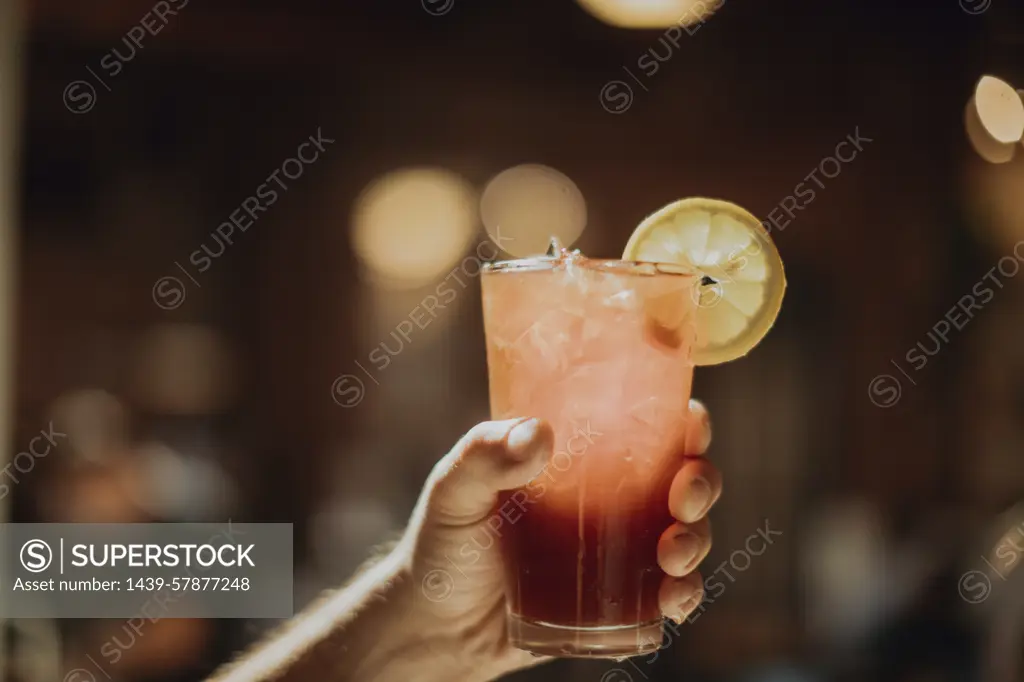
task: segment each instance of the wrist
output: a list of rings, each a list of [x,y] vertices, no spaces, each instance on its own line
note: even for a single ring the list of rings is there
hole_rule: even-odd
[[[375,632],[357,666],[347,667],[352,672],[349,678],[360,682],[399,679],[411,682],[489,682],[510,669],[502,661],[492,658],[493,647],[480,645],[486,639],[478,625],[454,613],[446,615],[441,604],[428,598],[430,590],[425,587],[425,569],[414,567],[410,553],[404,554],[399,546],[395,551],[395,569],[381,579],[379,591],[380,599],[373,617],[374,623],[368,629]],[[362,630],[361,621],[354,626]]]
[[[430,610],[412,566],[411,554],[402,543],[368,573],[373,573],[373,581],[365,587],[363,605],[353,620],[343,626],[345,645],[343,678],[365,682],[401,679],[413,682],[448,682],[452,679],[467,680],[475,679],[471,665],[466,663],[453,636]]]

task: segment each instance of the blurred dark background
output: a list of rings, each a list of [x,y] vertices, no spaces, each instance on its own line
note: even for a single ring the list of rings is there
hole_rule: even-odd
[[[1024,5],[1016,0],[906,2],[730,0],[682,32],[609,25],[572,0],[381,0],[363,3],[310,0],[104,0],[3,0],[0,100],[4,158],[5,309],[10,305],[10,457],[51,424],[69,435],[46,456],[7,470],[9,521],[284,521],[296,524],[296,606],[346,579],[376,545],[401,529],[430,467],[468,427],[489,415],[478,284],[465,264],[489,238],[475,207],[491,177],[519,163],[545,164],[572,178],[586,202],[587,227],[574,244],[588,254],[615,258],[643,215],[683,195],[732,199],[768,221],[787,267],[789,289],[779,322],[757,352],[728,366],[697,369],[695,394],[708,404],[716,427],[711,456],[724,471],[727,492],[712,515],[716,545],[703,573],[727,569],[726,587],[657,659],[618,663],[561,661],[521,675],[522,680],[1024,680],[1024,508],[1024,275],[1024,161],[1013,89],[1024,86]],[[75,667],[124,682],[198,681],[272,622],[162,620],[134,634],[119,621],[7,622],[5,680],[61,680]],[[456,295],[425,328],[394,336],[412,309],[457,271]],[[766,525],[781,534],[763,555],[744,558],[744,541]],[[659,2],[591,1],[625,21]],[[789,220],[780,206],[802,183],[816,192]],[[243,202],[271,189],[279,196],[249,224]],[[848,136],[862,141],[850,161],[825,161]],[[688,16],[693,0],[661,1],[669,15]],[[214,232],[234,214],[240,219],[227,242]],[[112,641],[123,654],[115,665],[97,652]]]

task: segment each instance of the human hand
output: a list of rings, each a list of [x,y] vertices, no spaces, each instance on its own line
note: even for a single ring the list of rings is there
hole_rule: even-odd
[[[401,679],[423,682],[457,679],[467,682],[483,682],[544,660],[512,647],[507,632],[503,561],[498,548],[479,544],[480,538],[493,538],[499,492],[524,487],[541,472],[552,456],[554,435],[550,426],[534,418],[481,423],[475,427],[434,467],[401,541],[391,552],[358,574],[348,586],[312,605],[251,652],[218,671],[211,682],[312,682],[327,679],[368,681]],[[721,493],[721,475],[701,456],[710,442],[708,415],[702,404],[692,401],[682,464],[671,483],[668,504],[675,521],[660,537],[657,547],[657,561],[666,574],[659,589],[659,603],[663,614],[680,622],[699,605],[703,595],[702,579],[695,569],[711,547],[710,531],[706,515]],[[463,552],[470,544],[484,551]]]
[[[423,637],[421,644],[437,664],[463,679],[486,680],[546,660],[510,646],[506,626],[506,601],[502,555],[493,539],[494,510],[500,491],[523,487],[542,471],[552,455],[554,435],[549,425],[535,418],[479,423],[433,468],[403,542],[409,552],[408,621]],[[662,533],[657,549],[658,562],[665,574],[658,597],[663,615],[679,622],[698,607],[703,597],[703,580],[696,568],[711,548],[711,534],[706,514],[722,492],[721,474],[703,456],[711,438],[708,414],[702,403],[691,400],[684,461],[671,484],[668,505],[676,522]]]

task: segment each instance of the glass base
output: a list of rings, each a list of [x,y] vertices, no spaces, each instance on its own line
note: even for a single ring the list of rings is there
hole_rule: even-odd
[[[509,613],[508,622],[510,640],[513,646],[532,653],[558,657],[611,658],[616,659],[649,654],[661,648],[663,644],[662,619],[645,623],[616,626],[594,627],[579,627],[559,625],[531,620]]]

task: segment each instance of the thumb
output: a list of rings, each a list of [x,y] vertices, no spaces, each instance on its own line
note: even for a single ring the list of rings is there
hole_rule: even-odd
[[[554,433],[550,425],[538,418],[484,422],[471,429],[435,467],[428,482],[428,497],[426,512],[431,521],[444,524],[466,525],[478,522],[490,514],[496,502],[498,492],[524,486],[540,473],[550,458],[553,450]]]

